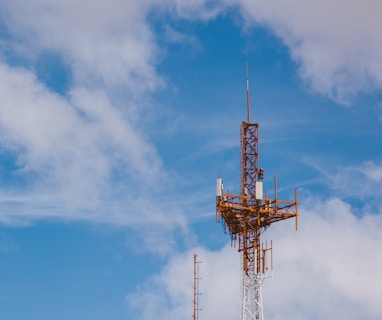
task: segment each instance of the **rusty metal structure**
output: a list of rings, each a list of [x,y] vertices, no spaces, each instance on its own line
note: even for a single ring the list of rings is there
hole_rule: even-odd
[[[242,260],[242,320],[264,320],[261,289],[264,279],[270,277],[273,267],[272,243],[261,243],[261,236],[268,227],[273,223],[295,217],[295,227],[298,228],[298,193],[295,189],[295,199],[291,201],[278,199],[277,190],[277,179],[274,177],[274,190],[272,198],[268,197],[267,192],[264,193],[263,186],[264,172],[260,166],[259,135],[259,123],[250,123],[250,96],[248,78],[248,64],[246,68],[247,72],[246,84],[247,94],[247,121],[242,121],[240,138],[241,146],[241,187],[240,194],[227,193],[224,191],[222,178],[218,178],[216,182],[216,219],[224,225],[224,232],[230,235],[232,245],[236,247],[241,254]]]

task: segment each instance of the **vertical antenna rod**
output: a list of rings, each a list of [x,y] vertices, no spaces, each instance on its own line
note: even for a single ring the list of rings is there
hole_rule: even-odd
[[[246,84],[247,100],[247,117],[248,121],[246,122],[250,123],[250,96],[249,85],[248,72],[249,66],[247,62],[246,64]]]
[[[193,285],[194,291],[194,298],[193,303],[194,305],[193,320],[198,320],[198,309],[199,311],[198,304],[198,296],[199,294],[198,289],[199,271],[198,266],[197,255],[195,252],[194,257],[194,287]]]

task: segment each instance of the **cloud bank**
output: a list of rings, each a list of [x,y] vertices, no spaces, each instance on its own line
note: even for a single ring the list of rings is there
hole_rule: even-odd
[[[371,214],[358,218],[347,203],[337,198],[322,200],[312,199],[304,203],[300,217],[300,231],[294,231],[293,223],[283,222],[274,225],[266,234],[266,238],[273,238],[275,268],[273,278],[264,281],[263,298],[265,317],[272,319],[359,319],[381,319],[382,309],[379,301],[382,293],[382,288],[379,284],[378,276],[382,271],[382,254],[380,250],[382,221],[382,214]],[[193,272],[192,254],[197,251],[199,259],[204,262],[200,265],[201,289],[200,305],[203,309],[199,316],[204,318],[232,320],[237,319],[240,309],[241,298],[240,289],[240,258],[236,250],[228,246],[220,251],[212,251],[200,248],[196,248],[173,258],[163,269],[161,273],[151,279],[134,294],[129,295],[127,299],[129,306],[142,310],[142,319],[151,319],[154,315],[159,319],[177,319],[192,315],[192,288]]]

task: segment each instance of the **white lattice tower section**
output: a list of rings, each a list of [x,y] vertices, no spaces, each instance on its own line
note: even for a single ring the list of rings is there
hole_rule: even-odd
[[[242,311],[241,320],[263,320],[264,318],[262,298],[262,287],[264,280],[272,276],[272,266],[267,265],[269,260],[267,257],[268,253],[272,251],[272,247],[263,247],[259,252],[261,264],[265,268],[261,268],[261,271],[256,272],[258,269],[255,264],[252,270],[243,271],[242,276]]]

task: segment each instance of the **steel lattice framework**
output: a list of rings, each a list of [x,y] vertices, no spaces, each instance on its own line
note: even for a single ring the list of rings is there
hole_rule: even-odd
[[[250,122],[249,92],[247,80],[248,122],[242,122],[241,129],[241,194],[224,193],[222,178],[217,178],[216,217],[223,224],[225,233],[230,235],[232,244],[237,247],[242,257],[243,284],[242,311],[242,320],[263,320],[263,313],[261,287],[264,279],[268,277],[272,268],[272,245],[262,244],[260,238],[262,233],[273,223],[292,218],[296,218],[296,230],[298,226],[298,194],[296,189],[294,201],[281,200],[277,198],[277,182],[275,176],[273,198],[263,197],[263,171],[260,166],[259,139],[259,124]]]

